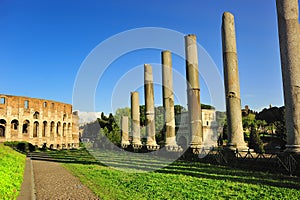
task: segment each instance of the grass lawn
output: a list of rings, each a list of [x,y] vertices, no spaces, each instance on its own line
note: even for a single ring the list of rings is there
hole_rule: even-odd
[[[300,179],[296,177],[289,177],[281,175],[247,171],[229,168],[228,167],[205,164],[197,162],[183,162],[177,161],[166,167],[160,169],[161,162],[157,160],[144,159],[142,155],[137,155],[134,159],[126,158],[126,154],[115,153],[112,151],[108,152],[91,152],[99,161],[103,160],[110,166],[114,166],[114,168],[97,164],[83,163],[66,163],[63,165],[76,176],[96,194],[102,199],[201,199],[296,199],[300,199]],[[153,167],[155,171],[149,172],[134,168],[133,166],[139,166],[146,169]],[[91,159],[89,155],[85,155],[83,150],[77,152],[81,158],[86,157]],[[60,157],[65,153],[61,152],[56,154]],[[71,153],[76,157],[76,150]],[[65,154],[69,156],[70,152]]]
[[[0,199],[16,199],[19,193],[23,179],[23,176],[25,164],[25,155],[19,153],[13,150],[9,147],[5,146],[1,143],[0,144]]]

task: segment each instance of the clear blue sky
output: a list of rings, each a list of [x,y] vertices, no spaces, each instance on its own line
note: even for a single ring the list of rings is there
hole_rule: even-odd
[[[221,33],[221,23],[222,13],[226,11],[233,13],[235,17],[241,90],[242,106],[248,105],[253,109],[258,111],[270,104],[277,106],[283,105],[283,98],[278,39],[275,0],[234,0],[228,1],[208,0],[155,0],[149,1],[143,0],[119,1],[113,0],[84,1],[72,0],[29,0],[25,1],[17,0],[0,0],[0,64],[1,70],[0,93],[49,99],[68,103],[72,103],[73,86],[78,72],[83,61],[96,46],[111,36],[130,29],[145,27],[159,27],[171,29],[185,34],[196,33],[198,41],[211,57],[223,77]],[[103,111],[107,113],[113,111],[111,104],[113,90],[122,76],[131,70],[146,63],[160,63],[160,51],[148,49],[143,51],[132,52],[122,56],[111,64],[99,82],[95,98],[95,111]],[[184,61],[173,56],[173,67],[185,76]],[[201,102],[210,104],[210,99],[205,84],[201,78]],[[157,105],[161,104],[161,87],[155,87],[155,100]],[[129,106],[129,93],[128,98],[123,100],[124,104],[116,106]],[[143,103],[143,90],[139,88],[141,103]],[[217,109],[225,110],[224,105],[217,105]],[[144,77],[141,73],[139,78]]]

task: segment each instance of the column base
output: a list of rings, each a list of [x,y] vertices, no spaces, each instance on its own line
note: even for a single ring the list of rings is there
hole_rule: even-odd
[[[195,154],[201,154],[205,147],[205,146],[201,144],[202,145],[198,144],[190,144],[189,149],[191,149],[192,153]]]
[[[134,143],[136,144],[132,144],[133,149],[135,150],[142,149],[143,145],[140,143]]]
[[[228,143],[225,148],[233,151],[237,150],[240,151],[248,151],[249,148],[245,143],[240,145],[235,145],[231,143]]]
[[[286,147],[285,152],[297,154],[300,154],[300,145],[286,145]]]
[[[160,148],[160,146],[156,144],[148,144],[146,145],[147,149],[147,150],[154,151],[155,150],[159,150]]]
[[[126,148],[130,145],[129,141],[122,141],[121,144],[122,148]]]
[[[171,152],[182,152],[183,150],[181,146],[175,145],[165,145],[166,151]]]

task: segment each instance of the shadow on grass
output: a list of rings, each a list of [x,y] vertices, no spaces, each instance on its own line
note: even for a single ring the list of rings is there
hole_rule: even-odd
[[[180,174],[193,177],[217,180],[227,180],[235,182],[250,184],[271,186],[285,188],[300,189],[300,177],[291,177],[278,174],[255,172],[222,166],[213,165],[197,162],[181,161],[177,161],[164,168],[157,162],[146,161],[139,158],[132,160],[128,160],[119,154],[114,154],[102,152],[100,155],[110,161],[109,166],[119,169],[133,169],[145,171],[154,171],[155,173],[172,174]],[[27,155],[32,158],[31,159],[65,163],[71,163],[87,165],[94,164],[102,166],[106,166],[84,149],[82,150],[66,150],[31,153]]]
[[[238,170],[227,167],[220,167],[202,164],[197,167],[193,165],[187,165],[184,163],[175,163],[163,169],[156,170],[157,173],[176,174],[180,174],[188,176],[218,180],[227,180],[231,181],[236,182],[251,184],[272,186],[276,187],[287,188],[300,189],[300,177],[290,177],[281,175],[269,174],[265,174],[255,172]]]
[[[51,162],[70,163],[77,164],[81,164],[88,165],[92,164],[103,165],[88,153],[88,152],[81,150],[75,151],[74,149],[72,152],[73,155],[68,155],[68,153],[71,153],[70,150],[62,150],[58,151],[38,152],[28,153],[27,156],[33,160],[39,160]]]

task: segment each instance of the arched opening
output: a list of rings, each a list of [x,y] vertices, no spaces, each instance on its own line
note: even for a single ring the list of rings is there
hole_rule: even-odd
[[[11,136],[12,138],[17,137],[18,137],[18,130],[19,124],[18,120],[15,119],[11,121]]]
[[[61,123],[59,121],[57,124],[56,130],[57,136],[60,136],[60,131]]]
[[[66,123],[63,123],[63,137],[67,136],[66,135],[66,133],[67,129],[66,131],[67,127]]]
[[[44,121],[43,123],[42,136],[43,137],[47,136],[46,135],[47,125],[47,121]]]
[[[5,137],[6,123],[7,122],[3,119],[1,119],[0,122],[0,137]]]
[[[26,120],[23,122],[22,133],[27,134],[29,132],[29,128],[30,124],[29,120]]]
[[[33,115],[33,119],[39,119],[39,112],[35,112]]]
[[[0,97],[0,104],[5,104],[5,97]]]
[[[53,138],[54,137],[55,123],[52,121],[50,125],[50,137]]]
[[[71,123],[68,123],[67,134],[70,136],[72,134],[71,127]]]
[[[26,100],[24,102],[24,108],[27,109],[29,108],[29,102],[30,101]]]
[[[11,121],[11,129],[14,130],[18,130],[19,123],[18,120],[15,119]]]
[[[0,126],[0,137],[5,137],[5,126],[1,125]]]
[[[64,114],[63,116],[63,120],[64,122],[67,118],[67,114]]]
[[[33,137],[38,137],[39,123],[38,122],[34,122],[33,129]]]

